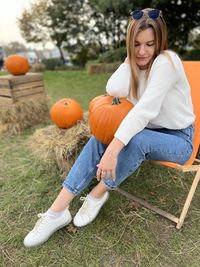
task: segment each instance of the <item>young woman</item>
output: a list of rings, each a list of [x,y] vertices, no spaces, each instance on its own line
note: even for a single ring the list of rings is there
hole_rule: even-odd
[[[183,165],[189,158],[192,151],[192,144],[194,116],[190,93],[190,88],[180,59],[175,52],[167,50],[167,29],[161,11],[157,9],[134,10],[128,27],[126,43],[127,47],[127,57],[108,81],[106,89],[109,95],[127,98],[135,105],[121,123],[111,143],[107,146],[101,143],[92,137],[83,149],[64,182],[63,187],[53,204],[44,214],[40,214],[40,218],[33,229],[24,239],[24,246],[30,247],[42,244],[57,230],[70,223],[72,219],[68,208],[70,203],[75,196],[80,194],[96,174],[99,183],[87,196],[82,206],[74,218],[73,223],[78,227],[85,226],[94,220],[109,196],[108,191],[118,186],[138,168],[145,159],[177,162]]]

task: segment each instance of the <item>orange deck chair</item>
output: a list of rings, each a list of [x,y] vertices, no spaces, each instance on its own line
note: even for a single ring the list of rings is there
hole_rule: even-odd
[[[156,163],[179,170],[183,172],[195,172],[195,176],[191,186],[184,205],[180,215],[180,217],[176,217],[168,212],[164,211],[140,198],[136,197],[120,188],[118,188],[115,190],[129,199],[134,201],[151,210],[158,214],[163,216],[176,223],[176,228],[179,229],[182,227],[184,220],[186,216],[200,178],[200,159],[197,159],[196,157],[200,143],[200,61],[183,61],[184,68],[191,87],[192,99],[193,104],[194,108],[194,112],[196,117],[195,122],[195,129],[193,143],[194,147],[193,152],[190,158],[184,165],[180,165],[176,163],[168,162],[154,161]]]

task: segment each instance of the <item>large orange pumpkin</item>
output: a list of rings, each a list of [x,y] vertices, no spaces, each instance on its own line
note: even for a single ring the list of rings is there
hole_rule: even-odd
[[[14,75],[22,75],[26,74],[29,70],[29,63],[27,58],[21,55],[11,55],[7,57],[5,61],[5,66],[8,72]]]
[[[130,101],[125,98],[119,98],[111,96],[100,96],[96,97],[90,102],[89,107],[89,124],[91,133],[95,136],[97,140],[98,140],[104,144],[109,144],[112,140],[116,131],[120,124],[123,119],[131,109],[132,109],[133,105]]]
[[[83,111],[81,106],[76,100],[69,98],[63,98],[54,104],[50,110],[50,116],[52,121],[60,128],[66,129],[71,127],[83,118]]]

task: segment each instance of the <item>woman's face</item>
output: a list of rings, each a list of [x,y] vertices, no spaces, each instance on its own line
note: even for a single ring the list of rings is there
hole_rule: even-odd
[[[138,33],[137,37],[136,35],[135,46],[135,51],[136,63],[140,69],[147,69],[149,64],[151,61],[155,53],[155,40],[154,33],[152,28],[148,28],[148,29],[142,31]]]

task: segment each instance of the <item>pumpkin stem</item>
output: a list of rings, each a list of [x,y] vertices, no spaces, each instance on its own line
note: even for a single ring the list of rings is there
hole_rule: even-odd
[[[112,105],[117,105],[121,103],[119,98],[118,97],[114,97],[112,100]]]
[[[68,103],[69,102],[64,102],[64,106],[65,104],[67,107]]]

